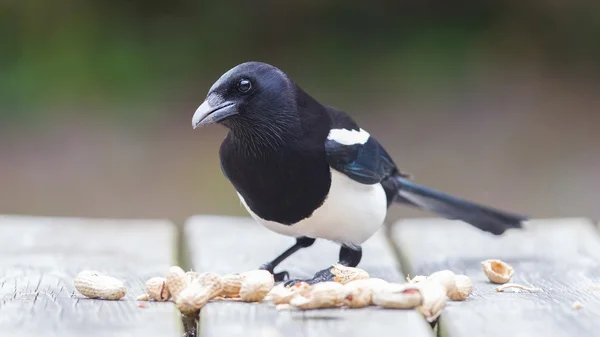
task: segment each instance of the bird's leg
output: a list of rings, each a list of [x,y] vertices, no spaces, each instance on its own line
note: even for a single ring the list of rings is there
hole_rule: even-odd
[[[286,270],[278,273],[274,273],[274,268],[291,255],[302,248],[305,248],[310,246],[315,242],[315,238],[302,237],[296,238],[296,243],[281,254],[272,261],[266,263],[259,267],[259,269],[266,270],[273,274],[276,282],[283,281],[287,275],[289,279],[289,274]]]
[[[359,263],[362,257],[362,250],[360,246],[356,246],[350,247],[342,244],[339,254],[339,264],[350,267],[356,267]],[[329,281],[333,281],[334,276],[331,272],[332,266],[316,273],[312,279],[305,280],[299,279],[289,280],[285,282],[285,286],[291,286],[297,283],[304,282],[312,285],[316,283]]]

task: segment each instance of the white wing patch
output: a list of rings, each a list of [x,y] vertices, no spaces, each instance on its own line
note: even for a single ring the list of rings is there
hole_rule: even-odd
[[[329,131],[328,140],[333,140],[338,143],[344,145],[350,145],[365,144],[368,140],[370,138],[370,134],[366,131],[362,129],[358,130],[338,129],[333,129]]]

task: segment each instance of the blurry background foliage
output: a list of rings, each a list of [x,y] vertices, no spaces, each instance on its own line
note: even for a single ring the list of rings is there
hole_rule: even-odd
[[[238,63],[251,60],[264,61],[280,67],[317,99],[348,111],[386,145],[403,168],[424,183],[472,199],[539,216],[600,216],[595,203],[600,200],[598,144],[600,57],[600,1],[513,0],[497,1],[457,0],[347,1],[256,1],[26,0],[0,0],[0,203],[0,213],[133,217],[168,217],[178,221],[197,212],[245,214],[218,168],[217,148],[226,131],[216,128],[191,132],[191,115],[209,87],[222,73]],[[393,214],[409,217],[416,214],[404,209]]]

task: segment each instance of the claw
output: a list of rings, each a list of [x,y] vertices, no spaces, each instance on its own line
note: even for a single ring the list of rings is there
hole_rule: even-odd
[[[298,283],[305,282],[311,285],[322,282],[333,281],[334,277],[334,276],[331,272],[331,268],[329,268],[320,271],[316,273],[312,279],[294,279],[286,281],[284,284],[285,287],[290,287]]]
[[[274,278],[275,282],[277,282],[284,281],[287,277],[289,280],[289,273],[287,271],[284,271],[274,274]]]
[[[310,280],[296,279],[292,279],[285,282],[284,281],[284,286],[288,288],[293,286],[298,283],[305,282],[309,283],[307,282]]]

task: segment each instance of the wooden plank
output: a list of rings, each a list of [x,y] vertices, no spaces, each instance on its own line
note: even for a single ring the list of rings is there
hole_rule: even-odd
[[[57,218],[17,216],[0,216],[0,336],[58,336],[62,337],[77,336],[181,336],[183,331],[181,322],[173,303],[148,302],[146,308],[139,307],[135,298],[144,292],[145,281],[152,276],[163,275],[175,261],[176,228],[166,221]],[[73,282],[74,276],[84,269],[94,269],[124,280],[128,292],[124,298],[118,301],[96,300],[86,298],[74,290]]]
[[[273,306],[266,303],[254,304],[230,302],[211,302],[201,310],[199,329],[200,335],[209,337],[242,335],[246,337],[259,336],[354,336],[403,335],[418,337],[433,335],[429,326],[417,312],[412,310],[402,311],[373,308],[359,309],[332,309],[312,311],[277,311]],[[274,258],[295,242],[293,238],[285,237],[270,231],[255,222],[251,218],[240,217],[199,216],[190,219],[185,226],[185,236],[187,240],[193,268],[198,271],[210,271],[224,274],[241,272],[255,269],[263,263]],[[327,267],[337,261],[339,246],[329,242],[317,240],[313,246],[299,251],[281,264],[275,271],[288,270],[291,278],[309,278],[317,271]],[[372,276],[398,282],[403,280],[391,248],[381,232],[363,245],[363,259],[359,267],[366,269]]]
[[[417,219],[397,222],[392,228],[392,237],[401,254],[404,265],[411,274],[427,275],[438,270],[448,269],[471,277],[473,281],[473,295],[466,302],[450,302],[440,320],[441,330],[451,337],[474,336],[504,337],[509,336],[543,336],[547,337],[588,336],[596,335],[600,329],[600,291],[590,291],[589,287],[600,282],[600,240],[592,223],[585,219],[567,219],[531,220],[522,231],[512,230],[501,236],[494,236],[480,231],[462,222],[437,219]],[[543,292],[495,292],[496,285],[490,283],[482,270],[481,262],[487,259],[501,259],[513,266],[515,273],[510,282],[540,288]],[[573,309],[574,302],[580,302],[584,307],[578,310]]]

